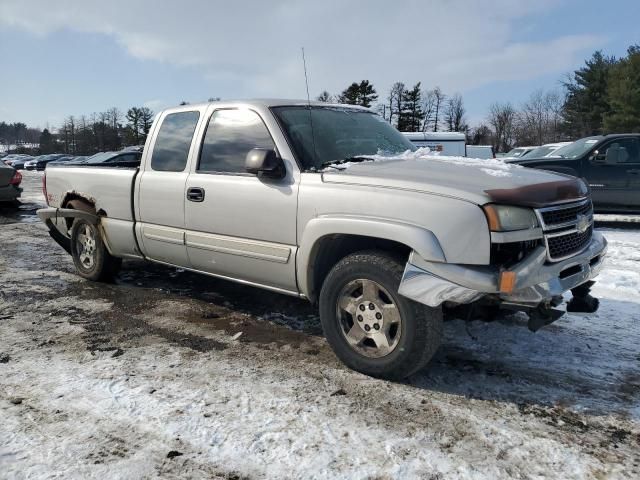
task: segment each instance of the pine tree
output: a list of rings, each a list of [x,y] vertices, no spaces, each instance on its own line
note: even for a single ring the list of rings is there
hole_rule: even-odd
[[[47,154],[54,153],[55,149],[55,146],[52,134],[50,132],[46,127],[42,132],[39,139],[40,151],[41,154]]]
[[[360,87],[358,83],[354,82],[350,86],[345,89],[339,97],[340,103],[355,105],[357,105],[360,97]]]
[[[359,87],[359,100],[358,104],[362,106],[367,108],[371,107],[372,103],[376,101],[378,97],[377,93],[375,89],[371,83],[367,80],[361,80]]]
[[[140,141],[142,144],[145,140],[152,125],[154,116],[154,112],[150,108],[146,107],[140,107],[140,120],[141,136]]]
[[[332,103],[333,101],[333,97],[328,91],[324,90],[316,98],[317,101],[328,103]]]
[[[378,96],[374,87],[368,80],[362,80],[359,84],[355,82],[345,89],[339,97],[340,103],[358,105],[369,108],[373,102],[377,100]]]
[[[414,87],[409,90],[404,90],[402,94],[402,108],[398,118],[398,122],[397,126],[398,130],[406,132],[415,132],[420,131],[425,116],[422,103],[421,94],[421,84],[419,81]]]
[[[133,107],[128,110],[126,114],[127,124],[127,131],[129,138],[127,138],[127,143],[131,143],[135,145],[139,145],[140,135],[140,130],[141,110],[137,107]]]
[[[610,107],[610,112],[605,115],[604,124],[607,131],[612,133],[633,132],[640,132],[640,44],[628,48],[628,56],[622,59],[610,69],[610,74],[608,80],[608,100]]]
[[[610,107],[607,94],[607,85],[609,77],[609,71],[616,62],[616,58],[604,56],[601,51],[596,51],[591,58],[585,62],[585,66],[575,72],[564,85],[567,90],[567,97],[563,107],[567,133],[574,137],[581,137],[603,133],[603,118],[610,111]]]

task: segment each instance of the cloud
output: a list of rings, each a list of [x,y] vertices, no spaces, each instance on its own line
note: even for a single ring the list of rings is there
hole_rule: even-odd
[[[73,1],[61,0],[52,5],[49,0],[4,0],[0,6],[0,24],[26,29],[36,35],[46,35],[61,29],[109,35],[133,57],[192,68],[215,86],[214,90],[224,96],[259,96],[302,97],[305,93],[300,47],[305,45],[312,95],[325,89],[338,93],[351,81],[369,78],[383,94],[394,81],[423,82],[424,87],[439,85],[447,91],[466,91],[497,81],[527,79],[568,70],[587,52],[602,44],[603,38],[594,34],[566,35],[540,41],[514,42],[514,33],[531,16],[553,9],[559,0],[539,0],[534,2],[455,0],[408,0],[393,2],[385,0],[321,1],[261,0],[159,2],[150,0]]]

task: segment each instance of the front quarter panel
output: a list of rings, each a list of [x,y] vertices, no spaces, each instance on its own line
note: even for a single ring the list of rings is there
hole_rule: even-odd
[[[300,247],[298,258],[298,272],[309,272],[313,258],[313,245],[324,236],[332,234],[352,234],[393,240],[404,244],[429,261],[461,264],[486,265],[490,259],[490,236],[485,216],[480,207],[470,202],[445,196],[428,194],[408,190],[344,184],[322,183],[321,174],[303,172],[299,196],[298,235]],[[305,291],[306,284],[302,273],[299,277],[301,290]]]

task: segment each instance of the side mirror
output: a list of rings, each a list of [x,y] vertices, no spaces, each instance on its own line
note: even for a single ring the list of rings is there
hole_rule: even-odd
[[[245,168],[248,173],[254,174],[260,176],[279,179],[284,178],[286,171],[284,163],[282,159],[278,157],[275,151],[271,149],[255,148],[248,152],[245,162]]]
[[[590,155],[589,160],[593,163],[604,163],[604,156],[600,154],[598,150],[596,150]]]

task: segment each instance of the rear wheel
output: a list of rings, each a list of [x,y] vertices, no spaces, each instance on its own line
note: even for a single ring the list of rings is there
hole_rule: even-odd
[[[112,256],[107,250],[102,239],[100,232],[97,226],[84,219],[78,218],[74,220],[71,232],[71,252],[76,269],[81,276],[92,281],[107,281],[112,280],[117,273],[121,265],[121,259]]]
[[[383,251],[367,251],[349,255],[336,264],[325,279],[320,296],[320,316],[326,338],[336,354],[347,366],[362,373],[377,377],[392,379],[404,378],[422,368],[432,357],[440,344],[442,333],[442,311],[438,308],[430,308],[407,299],[397,293],[403,271],[404,264]]]

